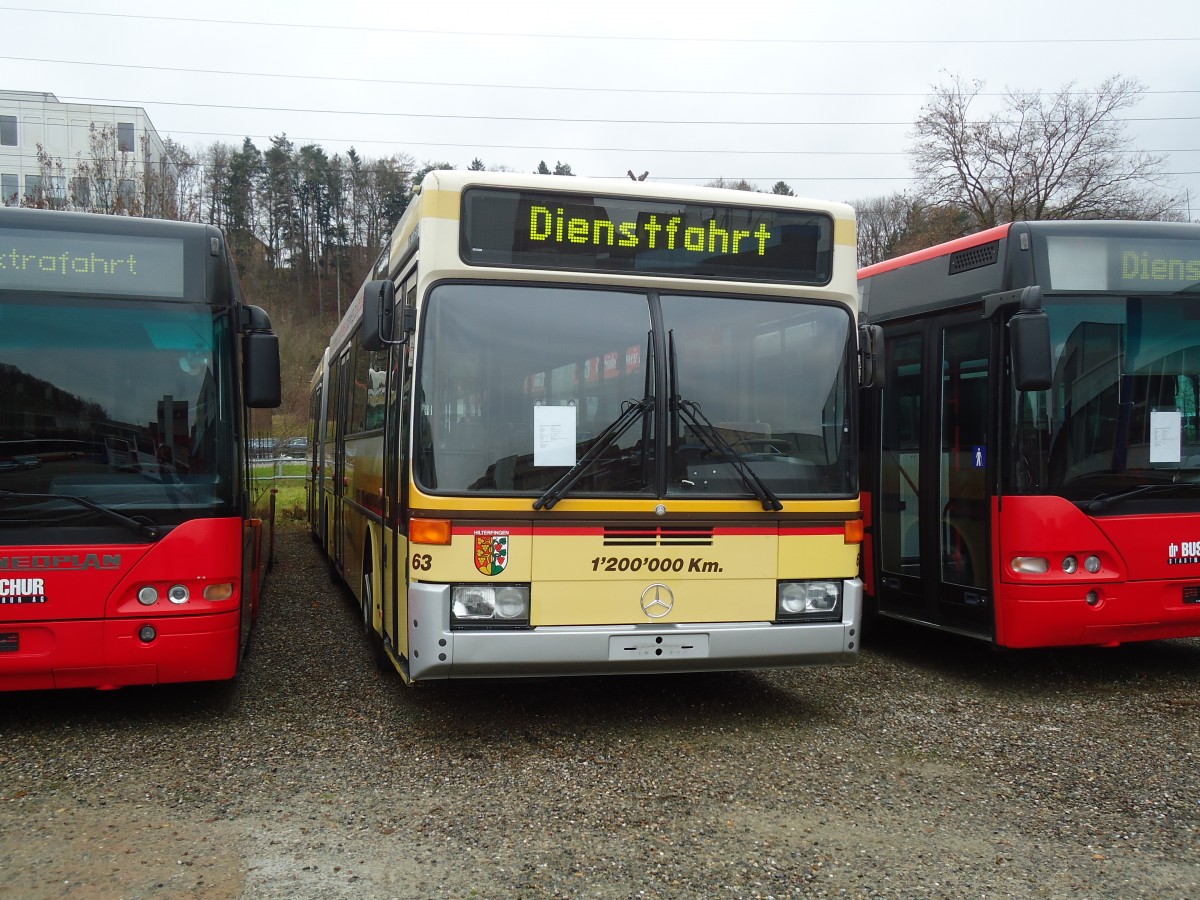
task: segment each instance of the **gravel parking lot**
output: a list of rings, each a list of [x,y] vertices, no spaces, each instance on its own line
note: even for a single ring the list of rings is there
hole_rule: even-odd
[[[1112,648],[997,654],[979,645],[903,630],[869,639],[856,666],[757,673],[406,686],[374,670],[346,597],[329,582],[317,550],[299,525],[283,529],[261,623],[236,684],[0,696],[0,897],[438,898],[443,897],[1200,897],[1200,696],[1200,640]]]

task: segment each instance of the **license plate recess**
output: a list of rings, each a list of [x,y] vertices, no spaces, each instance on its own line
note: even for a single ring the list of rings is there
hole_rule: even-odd
[[[668,659],[691,658],[706,658],[709,653],[709,636],[705,633],[681,634],[614,635],[610,637],[610,660],[667,658]]]

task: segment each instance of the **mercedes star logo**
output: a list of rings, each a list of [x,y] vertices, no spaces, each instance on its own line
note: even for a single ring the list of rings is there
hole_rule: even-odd
[[[667,585],[660,583],[654,583],[645,588],[641,595],[640,604],[644,613],[651,619],[659,619],[669,614],[673,608],[674,602],[674,594]]]

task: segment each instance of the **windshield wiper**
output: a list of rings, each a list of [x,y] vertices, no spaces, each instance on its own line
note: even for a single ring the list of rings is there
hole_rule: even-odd
[[[161,535],[160,528],[145,517],[131,517],[110,508],[98,504],[83,497],[50,492],[46,493],[20,492],[0,490],[0,497],[18,499],[50,499],[71,502],[95,512],[108,519],[138,532],[150,540],[157,540]]]
[[[647,414],[653,410],[654,404],[651,388],[651,374],[653,355],[652,335],[647,337],[644,392],[641,400],[625,400],[620,415],[600,432],[587,452],[533,503],[534,510],[552,509],[557,503],[608,448],[618,441],[635,422],[644,421]]]
[[[1168,483],[1159,483],[1143,484],[1127,490],[1110,494],[1103,494],[1087,502],[1085,508],[1088,513],[1096,513],[1103,512],[1120,503],[1132,497],[1149,493],[1158,493],[1182,488],[1193,489],[1200,488],[1200,484],[1193,482],[1177,482],[1173,481]]]
[[[628,400],[624,402],[621,414],[599,434],[587,452],[542,495],[533,504],[534,509],[551,509],[607,449],[619,440],[622,435],[636,422],[641,420],[653,407],[653,399],[648,397],[641,400]]]
[[[678,411],[704,443],[727,459],[747,487],[761,503],[764,510],[779,511],[784,508],[782,503],[766,483],[746,462],[743,456],[722,437],[719,432],[705,416],[696,402],[672,397],[673,409]]]
[[[698,403],[683,399],[677,391],[676,355],[672,330],[669,334],[669,369],[671,381],[670,410],[673,414],[680,414],[704,443],[727,459],[748,489],[755,495],[765,511],[780,511],[784,508],[782,503],[761,477],[747,463],[744,457],[726,441],[703,413]]]

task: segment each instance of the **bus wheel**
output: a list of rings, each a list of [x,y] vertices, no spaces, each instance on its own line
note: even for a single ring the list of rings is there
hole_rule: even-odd
[[[381,638],[374,628],[373,623],[373,585],[370,570],[365,570],[362,579],[362,627],[374,662],[378,670],[386,672],[392,668]]]

